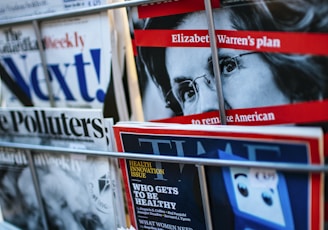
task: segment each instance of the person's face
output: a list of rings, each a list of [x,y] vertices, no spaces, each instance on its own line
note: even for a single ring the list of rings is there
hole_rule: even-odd
[[[218,110],[218,101],[217,96],[211,63],[211,48],[196,48],[170,47],[166,49],[166,66],[169,76],[173,94],[178,101],[182,109],[184,115],[194,114],[214,110]],[[183,23],[176,28],[179,29],[191,29],[195,28],[202,29],[207,29],[206,18],[202,13],[201,15],[191,16]]]
[[[46,171],[39,173],[40,185],[41,192],[43,196],[45,203],[46,211],[49,218],[49,223],[53,229],[69,229],[76,230],[81,229],[81,225],[74,216],[74,212],[77,210],[73,210],[71,206],[75,203],[76,199],[68,200],[68,195],[72,192],[70,191],[75,191],[79,196],[83,197],[84,194],[79,190],[78,183],[77,181],[74,181],[64,173],[61,169],[57,169],[53,166],[51,171]],[[64,188],[69,192],[65,192],[62,188]]]
[[[41,215],[38,200],[37,202],[37,197],[34,186],[31,185],[32,179],[32,175],[30,170],[27,166],[22,172],[18,180],[18,187],[26,206],[28,213],[25,213],[25,219],[29,230],[30,229],[35,229],[35,230],[43,228],[41,220]]]
[[[273,75],[268,65],[259,53],[249,53],[249,51],[222,48],[218,50],[221,75],[221,81],[226,109],[247,108],[290,103],[289,99],[282,93],[275,83]],[[212,65],[211,48],[182,48],[184,47],[175,48],[171,47],[166,49],[166,65],[170,79],[171,84],[173,89],[177,89],[176,84],[186,79],[193,80],[200,76],[206,75],[206,78],[214,80]],[[197,97],[192,98],[190,92],[180,90],[179,93],[175,93],[179,100],[185,115],[195,113],[204,112],[218,108],[218,103],[216,91],[207,84],[204,78],[200,78],[196,80],[197,90]],[[178,29],[208,29],[207,21],[205,13],[201,14],[197,14],[189,15],[183,23],[176,28]],[[229,12],[226,10],[217,10],[213,12],[215,25],[217,29],[224,30],[235,30],[232,25],[229,19]],[[213,80],[211,86],[215,86]],[[187,87],[179,87],[184,89]]]

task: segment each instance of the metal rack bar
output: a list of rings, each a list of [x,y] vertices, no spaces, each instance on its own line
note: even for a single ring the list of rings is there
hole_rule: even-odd
[[[36,169],[32,155],[33,154],[29,151],[27,154],[29,166],[30,168],[32,179],[38,203],[41,216],[41,219],[44,230],[48,230],[48,225],[45,210],[41,194],[41,190],[39,185],[39,181],[37,176]]]
[[[54,19],[85,14],[89,14],[102,11],[118,8],[125,7],[130,7],[139,5],[155,3],[160,2],[165,0],[129,0],[127,1],[111,3],[103,5],[98,6],[88,7],[61,12],[48,13],[30,16],[18,17],[20,18],[6,19],[0,20],[0,26],[10,25],[29,22],[36,20]]]
[[[36,35],[39,52],[41,60],[42,68],[43,72],[46,82],[47,89],[49,97],[50,106],[53,107],[55,107],[55,103],[54,96],[50,81],[50,77],[48,73],[47,67],[47,63],[45,54],[42,42],[42,37],[40,28],[39,23],[37,20],[34,20],[32,21],[35,35]]]
[[[215,33],[215,28],[212,9],[211,0],[204,0],[205,6],[208,25],[208,29],[210,40],[211,51],[212,55],[212,59],[214,74],[214,76],[216,80],[216,85],[218,102],[220,114],[220,117],[221,125],[226,125],[226,117],[223,93],[221,81],[219,62],[218,50],[217,41]]]
[[[218,49],[216,36],[215,29],[213,14],[213,10],[211,0],[204,0],[205,7],[208,26],[208,30],[210,39],[210,43],[213,67],[214,76],[216,81],[216,90],[218,102],[220,121],[220,125],[227,125],[225,105],[223,94],[223,89],[221,79],[221,73],[219,63]],[[206,227],[208,230],[212,230],[212,226],[211,213],[210,209],[206,183],[206,173],[203,165],[198,165],[198,174],[200,182],[200,186],[204,208]]]
[[[51,153],[74,154],[87,154],[92,155],[126,159],[137,160],[162,161],[160,162],[189,164],[210,166],[227,167],[234,167],[232,166],[241,167],[264,168],[280,170],[281,171],[305,172],[318,173],[323,172],[328,173],[328,166],[320,165],[312,165],[296,163],[291,164],[291,163],[263,162],[250,161],[244,162],[246,161],[224,160],[220,159],[200,158],[187,157],[169,156],[157,155],[149,154],[142,154],[125,152],[125,153],[94,150],[71,149],[60,147],[46,146],[27,144],[6,142],[0,141],[0,146],[21,149],[27,149],[38,152],[42,151],[46,151]]]
[[[196,165],[198,172],[200,187],[201,194],[203,207],[204,212],[204,216],[206,227],[207,230],[212,230],[213,228],[211,215],[209,198],[208,196],[208,192],[206,180],[206,176],[205,169],[204,165]]]

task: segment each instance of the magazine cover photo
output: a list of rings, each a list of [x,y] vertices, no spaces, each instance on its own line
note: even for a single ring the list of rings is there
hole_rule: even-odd
[[[28,154],[32,154],[27,150],[22,150],[4,147],[0,147],[0,197],[1,219],[20,229],[35,230],[39,230],[43,229],[43,225],[41,212],[36,191],[34,185],[30,168]]]
[[[327,114],[322,112],[322,107],[327,108],[328,47],[326,42],[328,26],[327,5],[321,1],[250,1],[246,4],[232,4],[213,9],[213,17],[217,40],[221,82],[224,107],[227,113],[234,116],[240,114],[255,113],[254,109],[260,109],[258,116],[254,115],[254,119],[245,122],[234,117],[227,123],[236,124],[257,123],[261,124],[319,122],[327,121]],[[218,97],[208,30],[206,11],[196,11],[188,13],[157,17],[152,17],[136,20],[133,34],[137,53],[136,57],[140,72],[141,90],[143,94],[145,114],[149,114],[149,120],[153,120],[177,116],[184,116],[218,110]],[[315,115],[309,111],[304,111],[303,116],[296,117],[286,112],[292,110],[299,111],[307,105],[319,113]],[[165,111],[161,116],[159,108],[154,109],[154,102],[157,97],[159,101],[156,106],[162,105]],[[267,115],[273,113],[273,117]]]
[[[243,128],[247,128],[247,132],[257,127],[242,127],[236,126],[232,129],[228,125],[226,134],[223,127],[217,127],[190,125],[189,129],[184,126],[174,125],[170,126],[132,125],[130,127],[119,124],[113,127],[118,140],[118,151],[127,152],[127,160],[121,162],[122,173],[124,178],[132,225],[142,229],[170,226],[174,229],[203,229],[206,225],[197,167],[192,164],[184,164],[134,160],[129,160],[128,153],[136,153],[184,157],[209,158],[240,161],[287,163],[323,164],[322,133],[320,128],[306,129],[306,132],[319,134],[316,140],[316,134],[310,138],[298,136],[303,128],[297,127],[289,127],[296,133],[282,134],[263,133],[263,128],[256,134],[242,133]],[[214,229],[321,229],[323,222],[323,174],[298,173],[278,170],[252,167],[221,167],[207,166],[205,170],[212,224]]]

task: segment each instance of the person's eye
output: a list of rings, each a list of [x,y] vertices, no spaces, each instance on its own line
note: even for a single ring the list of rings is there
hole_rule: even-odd
[[[228,76],[229,76],[235,72],[238,68],[238,64],[236,59],[234,58],[232,58],[228,57],[230,58],[225,58],[221,60],[220,61],[220,69],[222,74]]]
[[[181,82],[178,87],[178,96],[182,103],[190,102],[194,100],[196,96],[196,93],[194,88],[193,85],[192,81],[183,81],[185,82]]]

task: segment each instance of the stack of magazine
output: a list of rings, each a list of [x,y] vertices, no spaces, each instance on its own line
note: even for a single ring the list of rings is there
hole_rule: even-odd
[[[2,82],[1,88],[2,106],[7,107],[28,106],[47,107],[82,108],[102,108],[105,117],[111,117],[116,121],[130,119],[131,112],[128,99],[128,92],[125,81],[125,43],[119,42],[123,34],[118,32],[121,26],[116,23],[122,19],[122,15],[114,17],[112,11],[103,10],[99,12],[92,12],[84,15],[72,16],[67,16],[57,19],[46,19],[38,22],[38,28],[29,21],[16,24],[4,24],[0,29],[0,48],[1,52],[0,67]],[[72,5],[74,1],[69,1]],[[85,5],[88,1],[83,1]]]
[[[24,108],[0,109],[1,125],[0,135],[2,140],[14,143],[23,143],[46,146],[50,149],[59,147],[67,149],[67,153],[58,153],[51,151],[31,151],[12,148],[1,148],[0,162],[1,182],[1,191],[0,204],[4,221],[12,224],[22,229],[44,229],[41,211],[40,207],[44,206],[47,225],[49,229],[113,229],[125,225],[124,201],[121,192],[121,183],[120,174],[116,160],[102,156],[69,153],[70,149],[113,151],[112,119],[104,119],[100,109]],[[33,171],[36,175],[36,181],[33,181]],[[39,187],[33,187],[36,182]],[[42,197],[37,197],[38,192]]]
[[[320,166],[324,165],[323,148],[323,134],[321,129],[316,127],[263,127],[186,125],[181,124],[120,122],[114,125],[114,130],[118,151],[126,153],[126,159],[121,159],[121,164],[132,227],[139,229],[205,229],[207,223],[211,224],[208,229],[323,229],[324,181],[324,172],[315,173],[286,171],[275,169],[281,164],[311,166]],[[206,178],[199,177],[197,166],[192,163],[181,164],[177,159],[186,158],[199,158],[199,165],[203,165],[201,159],[220,159],[228,163],[220,167],[209,166],[205,167]],[[176,163],[161,161],[128,159],[131,153],[145,154],[145,158],[150,155],[169,156],[177,158]],[[205,206],[200,184],[207,184],[209,206]],[[266,163],[271,163],[271,168],[265,168]],[[244,163],[244,167],[238,166],[236,162]],[[204,210],[209,207],[210,217]],[[205,222],[209,217],[211,222]],[[254,166],[255,161],[258,167]]]
[[[302,1],[262,0],[232,1],[228,0],[212,1],[212,17],[208,17],[203,0],[186,1],[180,0],[137,6],[129,9],[132,31],[131,36],[134,42],[136,63],[139,73],[139,81],[145,117],[146,121],[173,123],[212,125],[219,124],[247,126],[277,125],[296,126],[311,126],[320,127],[324,133],[324,157],[328,157],[328,77],[328,49],[327,45],[328,33],[328,3],[320,1]],[[215,43],[211,38],[210,23],[213,19]],[[211,50],[217,45],[217,55]],[[327,211],[324,218],[328,220]]]

